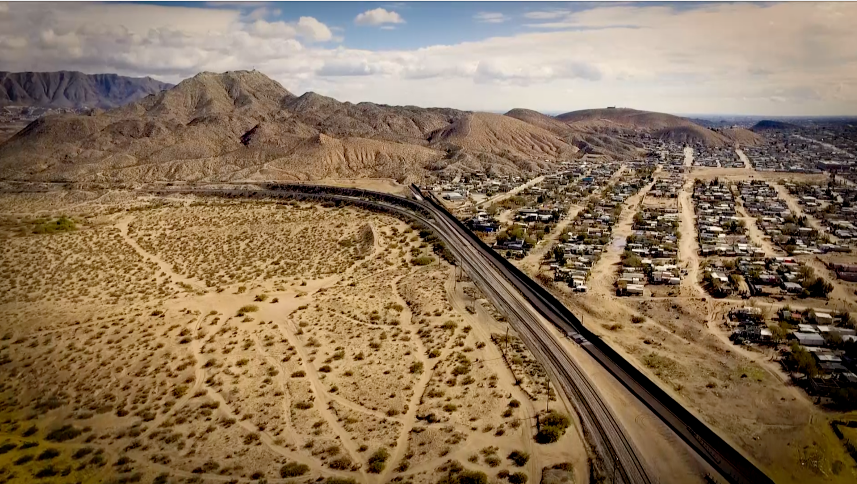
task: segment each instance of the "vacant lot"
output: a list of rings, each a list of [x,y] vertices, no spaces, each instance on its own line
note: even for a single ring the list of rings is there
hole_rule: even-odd
[[[453,267],[435,256],[430,245],[404,221],[383,215],[316,204],[186,198],[156,199],[120,192],[58,192],[50,194],[0,196],[3,246],[0,250],[0,317],[4,321],[0,349],[0,480],[15,482],[204,482],[301,476],[305,479],[341,477],[363,482],[384,482],[398,478],[431,484],[450,472],[481,471],[493,478],[502,470],[527,474],[531,482],[538,482],[543,467],[569,461],[585,464],[585,448],[572,429],[555,444],[535,444],[535,417],[548,397],[543,371],[511,333],[514,358],[508,366],[491,336],[505,331],[499,314],[466,283],[453,280]],[[530,455],[519,466],[506,457],[514,451]],[[583,464],[574,471],[581,477],[587,472]]]

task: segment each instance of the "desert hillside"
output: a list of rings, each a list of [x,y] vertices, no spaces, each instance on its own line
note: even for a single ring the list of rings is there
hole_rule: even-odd
[[[85,74],[80,72],[61,71],[57,72],[0,72],[0,106],[12,105],[57,108],[111,108],[123,105],[170,88],[172,84],[164,83],[148,77],[140,78],[121,76],[114,74]]]
[[[0,146],[0,176],[7,179],[90,181],[108,181],[128,183],[160,181],[218,181],[248,179],[306,180],[345,177],[391,177],[403,181],[418,181],[435,172],[482,171],[509,174],[525,174],[561,159],[573,157],[577,149],[550,131],[504,116],[445,109],[343,102],[311,92],[296,97],[276,82],[256,70],[221,73],[201,73],[170,89],[116,109],[84,115],[63,114],[45,117],[35,121]]]
[[[758,138],[747,130],[739,129],[730,129],[716,130],[702,126],[688,119],[668,114],[636,110],[625,108],[605,108],[574,111],[555,116],[557,119],[565,123],[574,130],[588,130],[598,132],[617,132],[628,131],[648,133],[662,140],[685,144],[697,144],[717,147],[738,144],[758,144]]]
[[[0,179],[51,181],[77,181],[134,183],[171,181],[312,180],[331,178],[393,178],[401,182],[422,181],[438,175],[453,176],[481,171],[494,175],[531,175],[555,164],[593,154],[612,159],[627,159],[640,155],[639,133],[679,143],[718,146],[755,143],[758,136],[746,130],[712,130],[675,116],[625,109],[582,110],[553,117],[529,110],[515,109],[504,115],[466,112],[454,109],[342,102],[310,91],[298,97],[259,71],[235,71],[223,73],[203,72],[167,90],[154,92],[142,99],[107,111],[95,110],[85,115],[69,114],[49,115],[38,119],[0,145]]]

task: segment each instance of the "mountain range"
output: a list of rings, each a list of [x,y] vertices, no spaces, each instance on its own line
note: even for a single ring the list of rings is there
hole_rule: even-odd
[[[560,162],[579,159],[588,153],[612,158],[634,156],[642,151],[636,140],[640,134],[680,143],[714,146],[757,143],[758,136],[747,130],[710,130],[681,117],[627,109],[580,110],[553,117],[529,110],[515,109],[503,115],[450,109],[343,102],[311,92],[296,96],[259,71],[235,71],[223,73],[201,73],[177,85],[108,111],[94,110],[86,115],[64,114],[43,116],[0,145],[0,178],[51,181],[106,181],[132,183],[161,181],[308,180],[327,178],[383,177],[406,181],[423,180],[434,175],[452,175],[481,171],[493,174],[530,174]]]
[[[16,73],[0,71],[0,106],[27,106],[57,108],[114,108],[173,87],[173,85],[155,80],[149,77],[139,78],[121,76],[114,74],[86,74],[74,71],[42,72],[20,72]]]

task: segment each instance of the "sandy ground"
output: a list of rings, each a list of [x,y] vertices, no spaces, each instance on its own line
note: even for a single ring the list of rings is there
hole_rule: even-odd
[[[823,174],[789,173],[778,172],[756,171],[755,169],[739,168],[720,168],[697,166],[693,168],[693,177],[702,180],[710,180],[716,178],[732,181],[753,179],[757,180],[774,181],[787,177],[791,180],[797,181],[814,182],[822,182],[827,180],[827,175]]]
[[[700,278],[699,269],[699,248],[696,225],[696,220],[692,197],[694,181],[692,178],[686,181],[678,197],[681,219],[679,227],[681,238],[679,242],[679,252],[678,257],[680,266],[688,272],[681,280],[681,290],[683,295],[702,297],[707,295],[699,283]]]
[[[753,170],[754,169],[752,165],[750,160],[742,150],[738,148],[735,149],[736,154],[739,158],[744,164],[745,165],[745,169],[749,170]]]
[[[587,449],[575,427],[554,445],[535,444],[535,416],[547,406],[568,413],[568,407],[548,395],[544,372],[522,344],[512,345],[509,366],[491,336],[504,334],[503,317],[444,261],[419,266],[410,262],[432,250],[408,225],[395,218],[354,209],[297,203],[239,202],[176,196],[169,200],[122,193],[62,193],[0,196],[2,229],[0,318],[4,321],[0,360],[0,443],[13,446],[0,455],[3,482],[33,482],[35,474],[57,472],[56,482],[152,481],[162,474],[170,480],[198,478],[205,482],[279,480],[283,465],[305,466],[303,480],[339,476],[373,484],[401,478],[416,483],[435,483],[437,468],[452,459],[493,476],[500,470],[523,471],[537,483],[543,467],[571,461],[578,482],[587,482]],[[67,214],[79,223],[76,231],[47,235],[27,235],[32,222],[26,213]],[[515,449],[531,455],[525,467],[516,468],[506,456]],[[370,456],[383,449],[387,456],[380,468],[370,467]]]
[[[686,167],[693,167],[694,151],[692,147],[685,147],[683,151],[685,156],[684,165]]]
[[[765,253],[765,257],[769,257],[786,256],[785,252],[777,248],[772,242],[758,226],[756,222],[756,218],[750,215],[745,208],[739,196],[737,199],[736,214],[744,223],[747,230],[747,234],[752,243],[762,248]]]
[[[358,179],[325,179],[314,182],[323,185],[342,187],[356,188],[393,194],[402,195],[409,193],[408,187],[399,183],[393,179],[381,178],[360,178]]]
[[[508,191],[489,198],[483,201],[478,204],[479,207],[487,207],[494,203],[496,203],[513,196],[525,189],[536,185],[544,180],[545,176],[539,176],[528,181]]]
[[[655,182],[653,181],[641,189],[634,195],[625,200],[625,206],[612,232],[612,239],[599,259],[593,266],[588,280],[590,285],[589,292],[604,296],[615,293],[613,286],[616,279],[617,266],[620,262],[628,236],[632,233],[633,218],[646,195]]]
[[[771,184],[777,192],[779,198],[783,199],[792,213],[801,216],[806,216],[809,225],[820,233],[827,233],[832,243],[838,243],[839,239],[825,228],[817,218],[810,214],[804,212],[795,196],[790,193],[781,183],[773,183]]]
[[[520,261],[513,261],[519,268],[528,267],[535,267],[537,270],[544,256],[553,247],[556,241],[562,234],[564,229],[574,220],[577,215],[584,207],[579,205],[569,205],[567,215],[560,221],[556,225],[550,233],[534,248]]]

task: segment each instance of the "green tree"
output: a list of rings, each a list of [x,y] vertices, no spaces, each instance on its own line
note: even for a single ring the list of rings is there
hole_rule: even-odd
[[[565,263],[565,255],[564,251],[561,246],[555,246],[553,249],[554,260],[560,265],[564,265]]]

